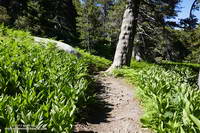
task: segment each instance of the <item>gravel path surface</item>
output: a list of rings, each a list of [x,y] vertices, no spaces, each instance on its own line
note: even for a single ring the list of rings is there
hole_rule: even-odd
[[[142,128],[139,120],[142,114],[142,111],[139,105],[139,102],[135,96],[135,91],[133,87],[125,82],[124,80],[112,77],[98,77],[99,84],[101,85],[97,91],[97,100],[99,104],[96,104],[90,107],[91,108],[88,114],[89,117],[87,118],[85,123],[78,123],[76,124],[74,129],[74,133],[150,133],[152,132],[148,129]]]

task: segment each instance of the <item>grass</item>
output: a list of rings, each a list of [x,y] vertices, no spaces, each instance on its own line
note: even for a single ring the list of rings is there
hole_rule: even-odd
[[[34,43],[29,33],[21,31],[9,29],[1,25],[0,28],[0,129],[10,128],[18,126],[27,127],[34,127],[38,129],[45,128],[49,132],[72,132],[74,122],[76,115],[80,107],[86,104],[89,97],[89,92],[91,88],[89,87],[92,80],[89,75],[89,71],[94,72],[89,68],[93,65],[96,71],[103,69],[105,69],[110,62],[102,58],[96,57],[83,52],[84,56],[79,59],[62,51],[56,49],[54,44],[48,44],[46,47],[40,44]]]
[[[179,133],[200,132],[200,92],[197,87],[196,82],[198,71],[198,66],[193,64],[183,64],[177,63],[152,64],[145,62],[139,62],[133,61],[130,68],[124,68],[113,71],[116,76],[122,76],[127,78],[131,83],[135,84],[138,88],[138,96],[141,100],[143,106],[145,110],[145,115],[140,119],[144,126],[153,129],[153,131],[161,133]]]

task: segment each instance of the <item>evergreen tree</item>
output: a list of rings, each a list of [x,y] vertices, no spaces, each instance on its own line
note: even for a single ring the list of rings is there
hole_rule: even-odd
[[[168,20],[168,19],[177,15],[177,11],[175,10],[177,5],[180,1],[178,0],[174,0],[170,1],[158,1],[152,2],[147,4],[145,3],[140,6],[140,11],[139,15],[137,33],[136,40],[134,48],[134,56],[138,56],[136,57],[143,60],[153,61],[158,56],[162,56],[164,55],[163,51],[165,51],[163,49],[169,48],[169,46],[173,49],[174,42],[171,38],[170,36],[170,32],[168,32],[167,27],[172,27],[177,24],[175,24],[169,21]]]
[[[1,6],[0,7],[0,23],[8,23],[8,22],[10,18],[5,7]]]
[[[107,36],[106,37],[108,42],[107,46],[108,45],[111,51],[112,59],[113,59],[114,54],[116,47],[117,41],[118,43],[118,38],[120,31],[120,27],[122,22],[123,14],[124,11],[126,6],[126,2],[123,0],[119,0],[114,2],[113,3],[113,4],[108,11],[107,22],[106,20],[105,26],[105,30],[106,28],[105,32]]]
[[[82,3],[78,1],[74,1],[78,4],[75,5],[79,6],[76,8],[78,12],[77,22],[77,30],[79,31],[81,44],[82,48],[83,48],[92,53],[95,54],[103,56],[110,54],[108,49],[106,35],[107,37],[105,30],[105,24],[106,20],[109,1],[100,1],[100,2],[96,0],[84,0]],[[104,51],[106,52],[101,52]]]
[[[98,33],[97,29],[99,25],[98,19],[99,15],[99,9],[96,5],[96,4],[95,0],[85,0],[81,5],[80,3],[81,8],[78,11],[78,15],[77,19],[78,25],[77,23],[78,28],[78,32],[80,33],[81,46],[91,52],[95,52],[91,50],[95,49],[94,48],[94,45],[97,39],[96,38]]]
[[[0,5],[6,8],[7,12],[10,17],[9,22],[9,26],[14,26],[15,21],[19,16],[23,15],[24,10],[28,9],[27,8],[27,0],[1,0],[0,3]]]
[[[180,0],[164,1],[166,0],[153,1],[149,1],[127,0],[127,6],[125,10],[121,28],[121,32],[119,36],[119,39],[117,47],[115,54],[115,57],[112,66],[107,70],[110,71],[114,68],[120,67],[124,65],[125,65],[129,66],[130,64],[132,53],[133,46],[133,42],[137,32],[137,25],[139,21],[141,10],[142,12],[141,8],[144,4],[145,5],[152,11],[150,13],[154,14],[155,12],[155,20],[158,20],[158,22],[164,25],[165,23],[164,18],[167,17],[174,16],[176,13],[174,9],[175,9],[176,5],[179,1]],[[146,21],[144,17],[144,22]],[[147,16],[149,15],[147,14],[146,14]]]
[[[107,23],[109,23],[110,22],[109,17],[109,13],[111,9],[112,11],[113,6],[115,5],[115,1],[113,0],[97,0],[97,5],[99,6],[100,10],[101,14],[100,12],[100,17],[99,22],[101,22],[101,26],[98,29],[100,33],[99,39],[100,39],[96,48],[97,50],[98,48],[98,54],[107,58],[112,59],[112,55],[113,57],[115,46],[114,48],[110,41],[111,40],[109,32],[111,31],[111,28],[107,27]],[[106,51],[102,53],[101,51]]]
[[[76,15],[76,11],[72,2],[72,0],[59,0],[55,1],[49,0],[40,0],[36,1],[30,0],[7,0],[9,1],[0,2],[2,6],[6,7],[7,11],[11,18],[9,26],[10,25],[17,28],[22,29],[26,29],[30,31],[34,34],[39,36],[50,37],[54,37],[60,40],[63,40],[68,43],[73,44],[76,39],[76,19],[75,21]]]

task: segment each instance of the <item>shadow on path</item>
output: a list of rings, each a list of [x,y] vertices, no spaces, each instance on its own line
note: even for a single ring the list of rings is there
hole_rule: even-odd
[[[105,122],[110,122],[106,119],[109,118],[110,118],[110,116],[109,111],[110,113],[113,109],[113,106],[115,105],[110,104],[104,100],[107,96],[106,97],[105,92],[106,86],[99,80],[97,80],[94,85],[93,87],[94,87],[95,92],[94,92],[96,95],[93,99],[87,106],[87,107],[80,112],[80,115],[81,119],[80,119],[75,123],[78,123],[78,125],[86,125],[87,127],[87,123],[94,124],[98,124],[102,122],[107,123]],[[76,131],[76,128],[74,132],[75,133],[95,133],[92,131]],[[80,127],[83,128],[85,127]],[[80,128],[79,126],[78,128]]]
[[[80,118],[86,118],[81,120],[80,120],[75,124],[74,133],[151,133],[148,129],[142,128],[142,126],[140,122],[140,117],[143,113],[141,108],[140,107],[140,103],[135,96],[135,92],[134,87],[126,83],[123,79],[118,79],[110,76],[99,76],[94,79],[98,79],[95,85],[95,90],[96,96],[94,100],[83,109],[86,109],[79,114],[84,114],[84,117],[81,116]]]

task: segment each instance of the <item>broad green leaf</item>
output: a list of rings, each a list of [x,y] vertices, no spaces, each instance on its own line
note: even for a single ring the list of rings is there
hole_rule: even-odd
[[[190,117],[192,121],[196,124],[199,130],[200,130],[200,120],[191,114],[190,113]]]

